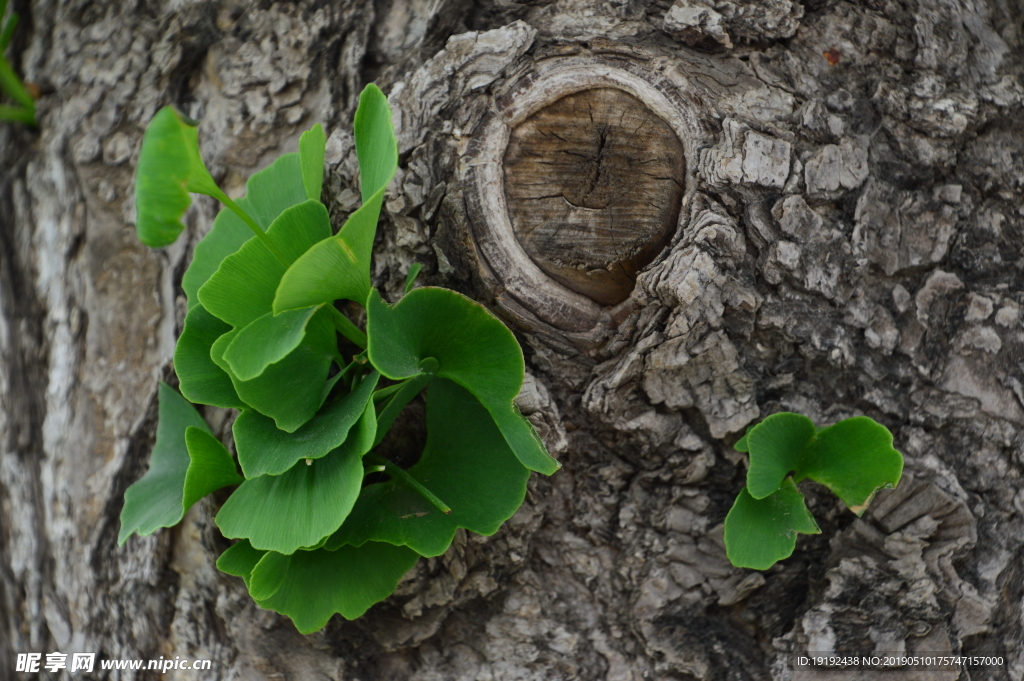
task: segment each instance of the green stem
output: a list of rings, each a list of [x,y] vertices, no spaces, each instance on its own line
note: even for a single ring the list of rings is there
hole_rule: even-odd
[[[452,512],[450,507],[449,507],[429,490],[411,476],[404,470],[388,460],[376,454],[365,454],[363,459],[368,460],[372,463],[383,466],[385,471],[393,478],[399,480],[417,491],[433,505],[444,514],[448,515]]]
[[[0,31],[0,56],[5,51],[10,42],[19,19],[18,12],[12,12],[8,21]],[[0,5],[0,20],[3,16],[4,8]]]
[[[394,394],[404,386],[405,382],[404,382],[394,384],[390,386],[374,391],[372,398],[375,403],[378,403]]]
[[[357,327],[354,323],[332,305],[328,304],[328,309],[331,313],[335,328],[339,332],[354,343],[361,348],[367,348],[367,338],[364,332]]]
[[[420,374],[401,382],[398,389],[377,416],[377,433],[373,447],[377,446],[381,441],[394,421],[405,406],[429,383],[433,376],[429,374]]]
[[[272,253],[286,269],[292,264],[278,247],[260,227],[251,216],[250,216],[239,206],[222,191],[219,191],[215,198],[219,200],[236,214],[268,248]]]
[[[24,107],[17,107],[5,105],[0,105],[0,121],[20,122],[32,126],[36,126],[35,116],[33,111]]]

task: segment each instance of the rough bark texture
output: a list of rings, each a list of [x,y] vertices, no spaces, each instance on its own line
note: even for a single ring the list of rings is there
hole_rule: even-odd
[[[14,1],[24,17],[10,55],[27,80],[42,84],[38,130],[0,123],[0,678],[11,678],[16,652],[95,651],[109,658],[210,657],[216,679],[609,679],[862,679],[864,671],[795,669],[794,656],[809,651],[1002,653],[1006,665],[970,670],[970,679],[1024,679],[1024,331],[1020,309],[1024,301],[1024,10],[1016,0],[676,0],[499,2],[466,0],[120,2]],[[354,623],[335,618],[323,632],[303,638],[285,618],[255,608],[240,581],[216,572],[213,561],[226,544],[212,523],[216,499],[199,503],[177,528],[115,546],[123,491],[145,471],[153,438],[157,380],[172,377],[171,356],[185,307],[179,283],[192,246],[210,226],[217,207],[203,198],[189,211],[187,239],[155,253],[136,242],[133,226],[132,176],[142,131],[157,108],[170,102],[201,121],[202,153],[230,193],[316,121],[329,129],[325,198],[337,224],[359,204],[350,123],[359,90],[370,79],[382,85],[394,108],[402,165],[388,195],[374,277],[393,295],[413,262],[425,264],[426,279],[493,301],[520,326],[531,373],[520,402],[565,467],[551,478],[534,477],[523,509],[494,537],[461,536],[444,557],[422,561],[391,598]],[[699,113],[685,199],[672,243],[643,271],[625,308],[564,307],[584,315],[561,326],[503,293],[501,277],[481,263],[463,159],[488,116],[514,103],[521,79],[561,58],[654,73]],[[793,557],[766,573],[733,569],[723,554],[721,524],[745,474],[744,459],[729,446],[753,420],[778,410],[800,411],[823,425],[860,413],[887,424],[906,457],[905,479],[858,520],[822,489],[807,489],[823,534],[800,539]],[[208,409],[206,416],[228,438],[230,414]],[[890,677],[936,679],[936,673],[905,669]]]

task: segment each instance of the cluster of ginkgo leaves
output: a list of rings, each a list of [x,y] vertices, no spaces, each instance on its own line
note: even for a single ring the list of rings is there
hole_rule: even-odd
[[[459,528],[490,535],[522,505],[530,470],[551,474],[559,467],[513,403],[524,381],[524,356],[513,334],[481,305],[451,290],[427,287],[412,290],[418,267],[410,271],[403,298],[391,306],[370,283],[373,241],[386,187],[396,171],[398,158],[390,111],[382,91],[372,84],[363,91],[353,125],[363,203],[334,235],[321,195],[326,138],[319,124],[301,136],[298,153],[287,153],[249,179],[245,196],[234,202],[219,189],[200,158],[196,125],[168,106],[157,113],[145,134],[136,174],[137,229],[141,241],[156,248],[172,243],[184,229],[181,220],[194,192],[213,196],[226,205],[196,249],[182,283],[189,307],[173,359],[182,395],[164,383],[160,385],[157,436],[148,473],[126,491],[119,542],[177,524],[191,505],[216,489],[234,487],[214,519],[223,536],[237,540],[216,562],[221,571],[242,577],[257,604],[290,617],[303,634],[321,629],[335,612],[352,620],[389,595],[419,557],[443,554]],[[427,439],[421,457],[408,471],[373,451],[404,407],[425,389]],[[232,428],[238,464],[189,402],[240,410]],[[365,332],[335,306],[335,301],[353,301],[366,308]],[[339,347],[359,348],[345,357]]]
[[[736,450],[750,454],[745,488],[739,494],[725,520],[724,534],[727,556],[735,566],[764,570],[793,554],[797,533],[818,534],[820,530],[796,484],[808,478],[824,485],[834,493],[858,516],[862,515],[878,489],[896,487],[901,477],[904,462],[901,453],[893,448],[893,436],[885,427],[866,416],[850,418],[825,428],[816,428],[808,417],[796,413],[784,412],[771,415],[748,431],[734,446]]]

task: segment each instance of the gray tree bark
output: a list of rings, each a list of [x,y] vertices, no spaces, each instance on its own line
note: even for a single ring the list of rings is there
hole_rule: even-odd
[[[1024,132],[1024,9],[1017,0],[647,0],[290,2],[13,1],[23,20],[10,55],[25,79],[41,86],[38,130],[0,123],[0,679],[13,678],[16,653],[93,651],[105,658],[207,657],[216,679],[608,679],[1023,679],[1024,675]],[[287,619],[255,607],[240,581],[217,572],[213,562],[227,544],[213,526],[216,498],[198,503],[179,527],[116,547],[123,492],[145,472],[154,434],[157,380],[173,378],[170,356],[185,313],[180,280],[194,244],[211,225],[217,206],[199,198],[187,215],[187,237],[164,251],[147,250],[134,236],[132,178],[142,131],[158,107],[171,103],[200,121],[203,157],[230,194],[317,121],[328,130],[326,201],[338,225],[359,202],[350,122],[362,84],[373,80],[390,94],[402,165],[388,196],[375,257],[377,282],[394,294],[414,261],[425,265],[425,281],[457,288],[493,305],[521,334],[530,376],[519,402],[565,467],[549,479],[534,475],[526,504],[495,537],[460,536],[445,556],[421,562],[392,597],[352,623],[337,617],[320,633],[301,637]],[[638,98],[673,128],[685,152],[685,193],[669,243],[644,267],[627,302],[608,308],[539,275],[502,238],[501,134],[545,105],[537,83],[563,88],[615,87]],[[732,568],[723,553],[722,521],[743,481],[746,461],[730,447],[749,423],[783,410],[803,412],[822,425],[865,413],[889,427],[906,459],[904,480],[858,519],[822,489],[807,489],[822,535],[800,537],[794,557],[763,573]],[[1002,654],[1005,664],[957,671],[850,669],[825,673],[794,664],[806,652]],[[228,439],[231,414],[207,409],[208,420]],[[128,671],[109,678],[157,678]],[[161,678],[205,678],[194,671]]]

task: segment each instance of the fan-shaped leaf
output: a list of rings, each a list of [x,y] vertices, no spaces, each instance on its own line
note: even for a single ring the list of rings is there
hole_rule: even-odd
[[[524,362],[522,352],[511,331],[479,304],[453,291],[430,287],[412,290],[395,306],[388,306],[374,290],[367,299],[368,354],[371,362],[386,377],[399,380],[422,374],[421,363],[430,357],[437,361],[436,376],[450,379],[467,389],[483,404],[524,466],[545,474],[552,474],[560,466],[546,451],[531,425],[518,412],[514,404],[524,377]]]
[[[862,515],[874,494],[882,487],[894,487],[900,480],[903,467],[903,456],[892,446],[893,436],[885,427],[869,418],[861,416],[841,421],[819,432],[817,436],[816,456],[806,471],[807,477],[827,486],[857,515]]]
[[[278,429],[272,420],[252,410],[246,410],[234,421],[233,430],[239,461],[247,478],[252,479],[264,475],[279,475],[290,469],[300,460],[321,458],[345,442],[350,430],[364,412],[380,375],[375,372],[369,376],[351,393],[336,399],[321,409],[309,422],[290,434]]]
[[[392,113],[382,92],[376,85],[370,84],[362,91],[354,122],[354,134],[359,167],[362,199],[365,203],[374,195],[386,187],[396,171],[398,159],[397,145],[392,122]]]
[[[174,356],[174,367],[179,380],[182,394],[193,403],[204,404],[225,408],[241,408],[245,405],[237,395],[229,375],[211,359],[211,348],[220,337],[231,330],[230,326],[212,315],[198,302],[186,315],[185,326],[176,346]]]
[[[461,527],[486,536],[492,534],[519,508],[525,496],[529,472],[519,461],[478,400],[463,388],[448,380],[436,379],[430,385],[427,395],[427,443],[421,458],[407,473],[450,506],[451,514],[443,514],[414,489],[396,480],[366,486],[348,519],[326,545],[329,549],[348,544],[360,545],[367,541],[380,541],[407,546],[423,556],[438,556],[449,547],[457,529]]]
[[[118,539],[119,545],[124,543],[133,532],[145,537],[161,527],[169,527],[179,522],[186,510],[183,506],[183,492],[187,472],[191,461],[186,443],[186,429],[193,427],[209,433],[209,427],[191,404],[165,383],[160,383],[158,399],[158,419],[156,439],[147,473],[126,490],[124,506],[121,513],[121,528]]]
[[[725,520],[724,535],[727,555],[731,563],[738,567],[766,570],[776,562],[792,555],[796,542],[796,533],[819,534],[820,530],[813,517],[807,509],[803,497],[791,480],[787,478],[775,493],[761,499],[754,499],[745,488],[741,491]]]
[[[312,306],[340,299],[349,299],[364,305],[371,286],[369,276],[373,242],[385,189],[397,169],[397,148],[386,98],[378,88],[371,84],[364,89],[356,115],[354,134],[359,162],[363,205],[351,215],[337,235],[319,243],[294,262],[281,279],[273,306],[275,312]]]
[[[218,197],[221,193],[203,163],[198,150],[198,136],[196,127],[185,119],[172,107],[165,107],[156,114],[145,132],[137,168],[136,183],[137,233],[142,242],[152,247],[161,247],[173,243],[184,228],[180,219],[191,203],[190,191]]]
[[[224,258],[218,269],[198,291],[198,296],[204,307],[214,315],[237,328],[242,328],[271,311],[276,289],[285,267],[261,241],[255,238],[248,241],[236,252]],[[313,245],[330,235],[330,221],[325,207],[318,201],[308,200],[284,210],[272,223],[266,234],[269,239],[276,244],[288,261],[292,262]]]
[[[318,123],[300,137],[299,145],[302,179],[307,198],[319,201],[321,195],[325,156],[326,137],[321,125]]]
[[[247,405],[274,420],[278,428],[289,433],[293,432],[311,419],[319,409],[324,399],[324,387],[332,356],[336,351],[336,337],[324,310],[320,310],[307,324],[306,335],[298,347],[281,360],[269,366],[257,377],[248,381],[242,381],[235,376],[223,356],[224,352],[240,331],[235,329],[218,338],[211,347],[211,359],[228,375],[239,398]]]
[[[804,415],[785,412],[771,415],[751,430],[746,437],[749,451],[750,466],[747,475],[747,491],[755,499],[762,499],[774,493],[791,472],[796,472],[797,479],[802,478],[812,455],[811,446],[815,436],[814,423]]]
[[[268,167],[253,174],[246,183],[246,195],[236,201],[237,205],[254,219],[266,231],[276,218],[286,209],[307,200],[298,153],[289,153],[281,156]],[[199,303],[198,290],[219,267],[224,258],[238,250],[247,241],[255,238],[250,228],[232,210],[220,210],[210,231],[195,247],[192,260],[183,278],[182,287],[186,293],[190,309]]]
[[[237,471],[234,460],[221,442],[206,430],[190,425],[184,434],[190,460],[190,464],[186,472],[183,489],[183,507],[186,511],[197,501],[212,492],[227,486],[240,484],[245,480]]]
[[[347,619],[354,619],[362,615],[371,606],[392,594],[401,578],[418,561],[419,555],[407,548],[384,543],[369,542],[359,547],[346,546],[334,551],[323,549],[297,552],[287,557],[288,561],[263,559],[252,569],[249,585],[259,593],[274,591],[270,597],[257,603],[262,607],[274,610],[291,618],[300,633],[307,634],[322,629],[333,614],[338,613]]]
[[[244,381],[253,379],[260,375],[268,365],[278,362],[293,351],[305,337],[307,324],[313,316],[322,307],[315,307],[288,311],[276,316],[272,312],[268,312],[242,328],[225,350],[224,357],[235,376]]]
[[[259,601],[269,598],[278,591],[287,578],[287,573],[291,559],[291,555],[286,555],[272,551],[267,551],[253,568],[250,574],[250,579],[247,585],[253,599]]]
[[[253,569],[267,552],[254,549],[248,541],[243,539],[230,547],[221,554],[216,563],[216,567],[223,572],[235,576],[242,577],[247,587],[249,586],[251,573]]]
[[[276,476],[267,475],[245,481],[223,505],[215,520],[224,535],[230,538],[248,538],[254,548],[290,554],[301,548],[313,546],[338,529],[349,514],[360,492],[363,474],[361,457],[373,439],[373,422],[362,418],[342,446],[320,459],[300,462],[284,473]]]
[[[892,447],[893,437],[885,427],[867,417],[857,417],[841,421],[827,428],[817,429],[807,417],[792,413],[779,413],[770,416],[749,431],[745,438],[750,460],[747,481],[748,493],[755,499],[764,498],[773,493],[790,473],[796,481],[808,478],[827,486],[857,514],[863,513],[873,494],[880,488],[896,486],[900,478],[903,465],[902,455]]]

